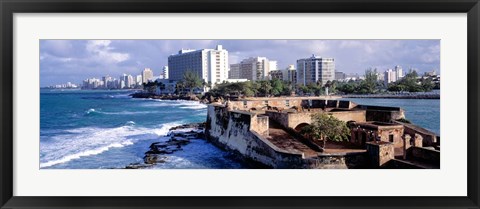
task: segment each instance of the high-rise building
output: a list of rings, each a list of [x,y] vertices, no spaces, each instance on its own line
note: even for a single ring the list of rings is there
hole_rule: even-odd
[[[111,82],[112,78],[113,77],[111,77],[107,75],[107,76],[102,77],[103,82],[103,86],[106,90],[107,89],[109,88],[108,84]]]
[[[402,67],[397,65],[396,67],[395,65],[395,71],[396,75],[395,75],[397,80],[399,80],[404,77],[403,72],[403,71]]]
[[[162,69],[162,71],[160,75],[160,78],[163,79],[169,79],[169,74],[168,76],[169,70],[168,66],[164,66]]]
[[[145,68],[142,72],[142,83],[147,83],[149,80],[153,79],[153,71],[149,68]]]
[[[392,69],[387,69],[384,73],[384,81],[386,84],[390,83],[395,82],[397,81],[396,72]]]
[[[296,70],[294,66],[295,65],[290,65],[286,68],[281,70],[276,70],[270,71],[270,78],[273,79],[277,79],[289,82],[292,84],[296,84]]]
[[[294,65],[290,65],[286,68],[287,74],[287,80],[293,84],[295,85],[297,81],[297,72]]]
[[[142,75],[137,75],[136,78],[136,85],[140,86],[141,84],[142,86]]]
[[[213,86],[224,81],[228,80],[228,50],[223,49],[222,45],[217,45],[215,49],[204,49],[196,50],[184,49],[180,50],[178,54],[172,55],[168,57],[168,78],[172,80],[182,80],[185,72],[191,71],[195,73],[202,79],[206,82],[210,82]]]
[[[129,86],[130,84],[128,81],[128,75],[124,73],[122,76],[121,80],[124,81],[125,85],[125,88],[131,87]]]
[[[396,65],[394,69],[387,69],[384,73],[384,80],[385,84],[386,84],[398,81],[399,80],[404,77],[403,73],[403,69],[400,66]]]
[[[95,78],[88,78],[90,79],[85,79],[83,82],[82,88],[87,89],[92,89],[103,88],[104,85],[102,80]]]
[[[231,79],[240,79],[240,64],[232,64],[231,63],[230,68],[228,75],[228,78]]]
[[[275,79],[282,80],[286,80],[286,70],[273,70],[275,71],[270,71],[270,77],[273,81]]]
[[[238,75],[237,79],[258,80],[268,80],[270,77],[270,73],[272,69],[275,70],[277,69],[277,62],[272,60],[269,60],[265,57],[253,57],[242,60],[239,64],[233,65],[235,69],[234,68],[235,71],[231,73],[232,75],[236,74],[239,74]],[[238,73],[236,71],[238,67]]]
[[[335,64],[333,58],[324,58],[313,55],[309,58],[306,58],[297,60],[297,83],[300,84],[306,85],[310,83],[315,83],[319,82],[323,85],[327,83],[327,81],[331,81],[335,80]]]
[[[136,84],[134,80],[132,75],[127,75],[126,83],[126,87],[128,88],[132,88],[135,87],[135,83]]]

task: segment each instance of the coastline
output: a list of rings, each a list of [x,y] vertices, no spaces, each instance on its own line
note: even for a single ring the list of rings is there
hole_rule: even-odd
[[[192,123],[184,124],[170,128],[166,136],[170,138],[166,141],[160,141],[151,143],[144,155],[143,160],[145,161],[142,163],[131,163],[123,168],[126,169],[141,169],[150,168],[158,164],[164,163],[169,160],[169,154],[173,154],[175,152],[183,150],[183,146],[187,145],[193,141],[191,140],[206,140],[204,133],[205,126],[205,122],[200,123]]]
[[[190,96],[186,96],[168,95],[158,95],[150,93],[141,92],[137,92],[129,95],[130,96],[133,98],[149,98],[153,99],[172,100],[179,100],[196,101],[201,101],[198,97],[194,95]]]
[[[377,95],[343,95],[339,97],[346,98],[364,98],[369,99],[367,98],[386,99],[440,99],[440,94],[418,94],[412,95],[398,94],[400,95],[392,94],[381,94]]]

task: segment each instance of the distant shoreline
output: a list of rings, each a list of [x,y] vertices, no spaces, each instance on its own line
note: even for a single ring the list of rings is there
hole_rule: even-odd
[[[342,95],[339,97],[346,98],[363,98],[370,99],[368,98],[381,99],[440,99],[440,95],[438,94],[429,94],[409,95],[394,95],[390,94],[386,95],[387,94],[383,94],[381,95]]]

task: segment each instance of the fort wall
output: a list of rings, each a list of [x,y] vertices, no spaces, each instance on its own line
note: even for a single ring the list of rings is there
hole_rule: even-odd
[[[264,129],[259,126],[266,121],[265,117],[258,118],[258,117],[251,113],[239,111],[227,111],[227,108],[221,106],[209,105],[208,109],[206,127],[205,133],[208,139],[218,146],[227,150],[233,151],[243,157],[273,168],[297,168],[302,166],[303,153],[294,153],[281,150],[264,138],[256,131],[265,132]]]
[[[244,111],[233,110],[229,112],[227,107],[219,105],[209,105],[207,111],[208,111],[205,132],[207,139],[219,147],[236,153],[243,158],[253,161],[272,168],[364,168],[366,165],[366,152],[328,154],[320,153],[316,157],[305,158],[304,153],[298,152],[290,152],[277,147],[265,138],[268,133],[268,116],[260,115]]]

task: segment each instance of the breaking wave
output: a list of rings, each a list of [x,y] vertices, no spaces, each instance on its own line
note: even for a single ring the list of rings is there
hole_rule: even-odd
[[[182,124],[175,122],[163,124],[156,128],[137,127],[133,121],[129,121],[123,126],[112,128],[107,128],[89,127],[67,130],[62,134],[53,136],[40,145],[41,155],[40,164],[40,168],[45,168],[64,163],[87,156],[98,155],[111,149],[120,148],[131,145],[142,140],[155,139],[167,135],[170,128]]]

